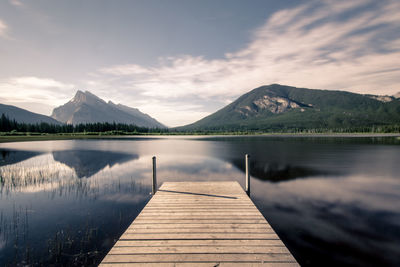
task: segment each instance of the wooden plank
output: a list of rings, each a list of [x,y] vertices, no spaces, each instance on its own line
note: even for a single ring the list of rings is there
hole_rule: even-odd
[[[188,210],[189,211],[194,210],[205,211],[216,210],[214,211],[223,210],[231,211],[229,210],[248,211],[258,211],[256,208],[249,205],[244,206],[230,205],[231,206],[224,205],[204,206],[198,206],[182,205],[180,206],[174,206],[166,207],[168,206],[160,207],[153,207],[155,206],[145,208],[143,211],[163,212],[168,211],[174,211],[178,210],[180,211],[184,211]]]
[[[260,228],[260,227],[235,228],[229,227],[178,227],[170,228],[172,227],[162,228],[159,225],[157,228],[153,227],[149,228],[137,227],[129,227],[124,233],[170,233],[174,232],[185,233],[222,233],[220,232],[229,233],[276,233],[270,226],[269,228],[265,227]]]
[[[298,266],[297,262],[256,207],[241,188],[237,182],[185,182],[171,183],[163,183],[160,189],[153,197],[100,264],[110,266],[264,266]]]
[[[215,216],[210,215],[206,215],[200,216],[202,215],[194,216],[187,216],[181,215],[183,216],[165,216],[165,219],[162,220],[180,220],[184,221],[191,220],[197,220],[201,221],[208,220],[221,220],[219,221],[226,220],[242,220],[240,221],[249,220],[262,220],[262,216],[246,216],[244,220],[243,216],[237,215],[223,215],[219,216],[215,215]],[[158,216],[141,216],[136,219],[150,220],[153,219],[157,220]]]
[[[149,204],[160,204],[164,202],[167,203],[191,202],[194,203],[216,203],[231,204],[235,203],[242,204],[248,204],[252,203],[247,199],[239,198],[236,197],[231,199],[219,198],[211,198],[207,196],[199,196],[179,197],[170,196],[170,197],[164,196],[166,197],[161,197],[150,201]]]
[[[204,203],[200,202],[194,203],[185,202],[173,203],[165,203],[165,207],[164,205],[163,208],[173,207],[174,208],[180,208],[178,207],[186,208],[190,208],[192,209],[201,206],[199,205],[204,205],[206,209],[209,208],[213,208],[222,207],[220,208],[229,207],[238,207],[249,208],[253,208],[254,206],[247,203],[244,203],[239,205],[235,205],[235,203]],[[153,204],[148,204],[149,206],[152,205],[151,207],[158,208],[160,208],[160,205],[162,206],[161,204],[157,204],[151,205]]]
[[[165,200],[165,203],[177,203],[186,201],[188,202],[192,202],[196,204],[207,203],[214,203],[231,204],[235,203],[242,204],[246,204],[248,205],[252,203],[249,199],[239,198],[228,199],[220,198],[212,198],[204,197],[200,198],[196,197],[184,198],[175,197],[171,196],[170,198],[164,197],[151,199],[148,204],[159,204],[161,205]]]
[[[298,267],[299,265],[293,262],[279,262],[257,263],[253,263],[242,262],[238,263],[214,262],[205,263],[199,262],[193,262],[177,263],[172,263],[103,263],[101,264],[110,267],[167,267],[194,267],[192,266],[199,267],[216,267],[214,266],[223,267]]]
[[[252,203],[248,201],[232,200],[208,200],[198,199],[173,199],[169,200],[165,199],[159,199],[161,200],[154,201],[150,203],[151,205],[156,204],[162,205],[163,203],[166,204],[203,204],[201,205],[210,204],[215,204],[219,205],[224,204],[222,205],[228,204],[232,205],[236,204],[245,205],[249,205]]]
[[[258,210],[250,206],[248,207],[237,207],[232,206],[230,207],[224,206],[218,205],[220,206],[197,207],[194,207],[186,205],[185,206],[167,207],[166,206],[163,210],[151,208],[143,210],[142,212],[164,213],[173,212],[205,212],[210,211],[219,212],[217,211],[226,212],[230,212],[234,211],[239,212],[259,212]]]
[[[285,253],[290,253],[287,248],[282,246],[280,247],[273,246],[269,247],[255,247],[239,246],[233,247],[221,246],[208,246],[198,247],[194,246],[174,247],[169,247],[165,246],[159,247],[136,247],[134,248],[130,247],[114,246],[112,250],[109,253],[109,255],[124,254],[169,254],[183,254],[181,253],[190,254],[197,254],[220,253],[230,254],[237,253],[259,254],[268,253],[276,253],[280,254]]]
[[[227,202],[221,203],[217,201],[213,202],[194,201],[178,201],[174,202],[170,201],[171,202],[165,202],[165,205],[185,206],[206,205],[218,206],[231,205],[235,205],[235,202]],[[243,205],[250,205],[249,203],[243,202],[242,203],[238,203],[236,204]],[[153,204],[155,205],[153,206],[159,205],[157,206],[162,205],[162,202],[158,202]],[[150,203],[149,203],[148,205],[154,205]]]
[[[138,233],[129,233],[125,232],[119,239],[135,240],[134,239],[148,240],[157,239],[155,240],[176,239],[243,239],[247,240],[254,239],[280,239],[275,233],[225,233],[224,232],[218,233],[157,233],[153,234],[149,233],[148,234]]]
[[[234,229],[230,228],[226,229],[222,228],[178,228],[170,229],[172,228],[159,229],[161,228],[156,229],[154,228],[148,229],[132,227],[133,228],[128,228],[125,233],[151,233],[155,234],[162,233],[241,233],[245,234],[250,233],[254,234],[255,233],[276,233],[270,227],[269,229],[263,228],[262,229],[258,228]]]
[[[196,199],[178,199],[172,200],[164,199],[156,202],[148,203],[152,205],[154,204],[158,204],[161,205],[162,203],[169,204],[181,204],[179,203],[186,204],[219,204],[217,205],[225,204],[223,205],[227,204],[234,205],[235,203],[243,205],[250,205],[251,203],[247,201],[231,200],[210,200],[204,201],[201,199]]]
[[[227,218],[213,219],[165,219],[158,219],[153,217],[151,218],[139,218],[135,219],[135,224],[160,224],[183,223],[187,224],[198,223],[200,223],[198,222],[210,224],[208,223],[219,224],[233,223],[250,224],[261,224],[265,223],[265,220],[259,218],[257,219],[236,219],[238,218],[231,219]]]
[[[235,209],[237,210],[233,209],[225,210],[227,209],[217,210],[201,210],[192,209],[188,210],[169,210],[161,211],[147,210],[143,210],[140,215],[145,214],[151,215],[174,214],[200,214],[211,214],[209,215],[218,214],[233,214],[248,215],[252,215],[256,214],[257,215],[261,215],[261,213],[257,210],[247,210],[239,209],[241,210]]]
[[[211,205],[203,206],[186,204],[186,205],[165,206],[159,206],[155,207],[154,205],[151,207],[145,208],[146,211],[156,211],[175,210],[226,210],[257,210],[254,206],[248,205],[220,205],[222,204],[216,205]]]
[[[239,216],[257,216],[262,217],[262,216],[259,212],[245,211],[181,211],[159,212],[152,212],[147,211],[143,212],[138,216],[145,217],[156,216],[161,217],[168,217],[183,216],[187,217],[196,216],[216,216],[220,217]]]
[[[284,246],[281,240],[119,240],[114,246],[131,246],[133,247],[138,246],[142,247],[143,246],[155,246],[153,247],[166,246],[170,247],[177,246],[194,246],[198,247],[207,246],[238,246],[257,247],[280,246]]]
[[[224,214],[218,213],[210,213],[204,212],[206,213],[194,214],[195,213],[189,214],[169,214],[171,215],[166,214],[162,216],[157,215],[156,213],[152,214],[141,214],[136,218],[154,217],[161,218],[159,217],[167,218],[167,219],[172,217],[177,218],[189,218],[194,217],[198,218],[198,217],[206,219],[210,219],[214,218],[218,219],[219,218],[229,218],[229,217],[241,219],[251,219],[249,218],[256,219],[263,219],[264,217],[260,214],[244,214],[237,212],[239,213],[222,213]]]
[[[186,224],[178,224],[174,223],[168,224],[138,224],[134,223],[127,229],[270,229],[272,228],[268,225],[262,224],[241,224],[237,223],[223,224],[202,224],[198,223]]]
[[[105,262],[119,263],[118,262],[124,263],[161,262],[252,262],[256,263],[267,262],[294,262],[291,253],[277,253],[257,254],[233,253],[229,254],[217,253],[209,253],[207,254],[139,254],[131,254],[109,255],[102,261]]]

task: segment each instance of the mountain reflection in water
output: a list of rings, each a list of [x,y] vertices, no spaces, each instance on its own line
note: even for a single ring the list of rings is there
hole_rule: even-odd
[[[139,158],[139,156],[135,154],[128,154],[115,152],[105,151],[81,150],[70,150],[66,151],[56,151],[52,152],[54,160],[65,164],[74,170],[78,178],[82,178],[84,177],[88,178],[95,174],[107,166],[111,167],[118,163],[122,163]]]
[[[16,150],[0,149],[1,158],[0,161],[0,166],[3,166],[17,163],[28,159],[36,156],[42,154],[42,152],[32,151],[22,151]]]
[[[278,182],[296,179],[301,178],[309,178],[315,176],[325,175],[332,174],[326,171],[313,169],[308,167],[296,166],[292,166],[288,164],[280,164],[276,162],[265,162],[250,160],[249,165],[249,171],[251,176],[258,179],[273,182]],[[245,164],[243,159],[232,159],[232,164],[234,165],[242,171],[245,172]]]

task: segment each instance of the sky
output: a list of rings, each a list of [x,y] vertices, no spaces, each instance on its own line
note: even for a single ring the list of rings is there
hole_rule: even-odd
[[[259,0],[81,0],[1,0],[0,5],[0,103],[12,105],[50,116],[53,108],[63,104],[70,100],[77,90],[87,90],[103,99],[138,108],[168,126],[179,126],[194,122],[218,110],[254,88],[274,83],[315,89],[342,90],[365,94],[392,95],[400,91],[400,0],[351,0],[300,1],[290,0],[271,1]]]

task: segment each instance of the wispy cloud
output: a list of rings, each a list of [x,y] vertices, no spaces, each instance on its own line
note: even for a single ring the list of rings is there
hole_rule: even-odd
[[[37,113],[38,112],[46,113],[48,115],[49,107],[54,107],[54,105],[59,105],[63,104],[70,99],[74,92],[74,85],[65,83],[51,79],[28,76],[16,77],[0,80],[0,100],[7,100],[5,102],[16,105],[23,108],[30,109],[34,105]],[[38,105],[34,104],[36,103],[41,103]],[[43,106],[42,108],[38,108],[39,106]]]
[[[108,88],[115,88],[115,91],[107,93],[123,100],[140,105],[139,100],[152,99],[159,103],[147,109],[145,105],[141,107],[169,125],[189,123],[212,111],[207,106],[210,101],[219,101],[221,108],[227,101],[263,84],[278,83],[313,88],[345,90],[364,93],[385,94],[393,94],[400,90],[400,45],[400,1],[376,1],[359,0],[357,1],[315,1],[289,9],[282,10],[272,15],[261,27],[254,31],[252,39],[244,49],[233,53],[227,54],[223,58],[210,60],[203,57],[186,55],[174,57],[162,58],[157,66],[147,67],[134,64],[112,66],[100,69],[97,73],[98,83],[103,85],[105,94]],[[186,110],[189,114],[182,120],[170,115],[173,111],[177,115],[179,110],[169,107],[171,112],[163,113],[170,100],[176,106],[182,105],[195,96],[199,100],[199,104]]]
[[[0,18],[0,37],[7,37],[6,34],[8,27]]]
[[[25,5],[24,3],[19,0],[9,0],[9,3],[14,6],[19,7],[24,7]]]

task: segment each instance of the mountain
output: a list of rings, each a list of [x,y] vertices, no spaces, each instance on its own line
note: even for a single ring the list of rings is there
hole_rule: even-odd
[[[396,93],[393,97],[399,99],[400,99],[400,92]]]
[[[63,105],[54,109],[52,113],[51,117],[62,122],[75,125],[81,123],[91,123],[102,122],[134,124],[141,127],[156,128],[164,128],[166,127],[148,115],[141,112],[137,109],[132,108],[119,104],[117,105],[111,102],[106,102],[95,95],[87,91],[83,92],[78,90],[76,94],[70,101]]]
[[[0,116],[3,114],[9,118],[10,120],[14,120],[21,123],[25,123],[34,124],[44,122],[50,124],[61,124],[60,122],[50,117],[36,113],[34,113],[24,109],[16,107],[16,106],[0,104]]]
[[[176,128],[180,130],[261,130],[279,131],[291,129],[344,128],[400,124],[400,101],[392,97],[385,97],[369,95],[364,95],[342,91],[321,90],[293,87],[275,84],[257,88],[243,95],[230,104],[216,112],[192,124]]]
[[[147,114],[140,112],[138,108],[133,108],[120,104],[115,104],[109,100],[108,104],[112,106],[121,111],[131,115],[131,116],[135,117],[136,122],[135,124],[140,126],[143,125],[155,125],[153,126],[147,126],[145,127],[158,128],[165,128],[167,127],[163,125],[153,118]]]

